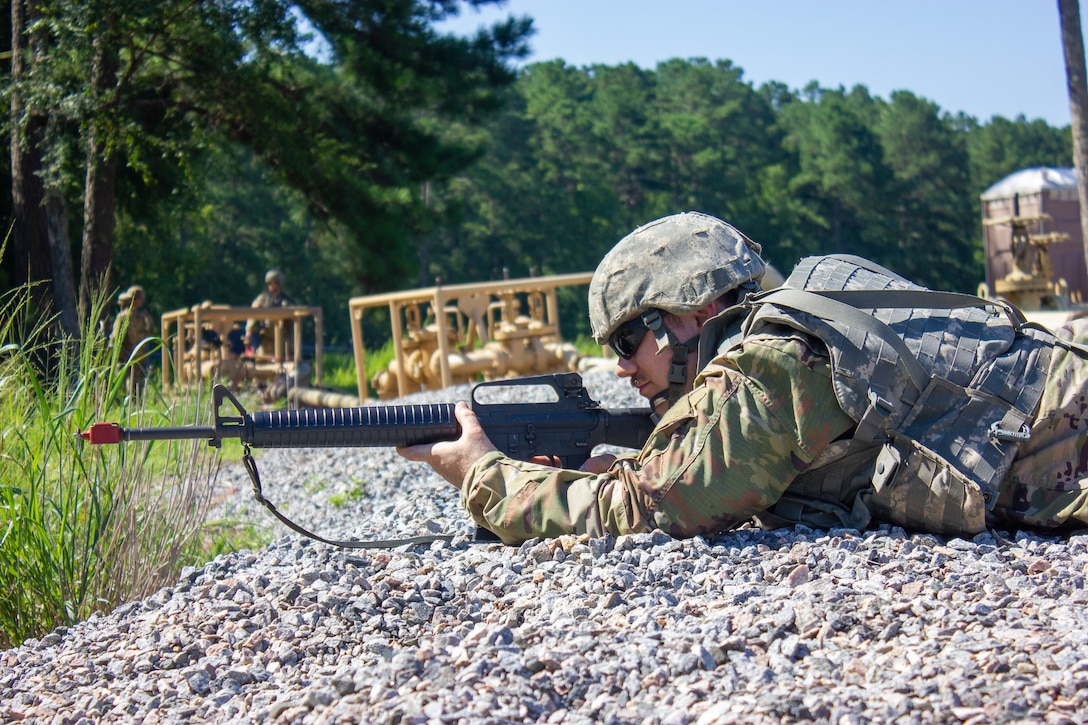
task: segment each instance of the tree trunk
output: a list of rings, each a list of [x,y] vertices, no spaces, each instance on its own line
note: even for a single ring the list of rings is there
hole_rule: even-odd
[[[1078,0],[1058,0],[1071,115],[1075,171],[1078,183],[1082,240],[1085,252],[1084,257],[1088,266],[1088,83],[1086,79],[1084,44],[1082,35]]]
[[[93,132],[89,142],[84,198],[84,225],[81,256],[80,306],[86,310],[101,291],[112,291],[111,271],[112,253],[116,220],[116,155],[111,151],[103,152],[100,133]]]
[[[46,120],[44,116],[26,113],[21,84],[26,81],[30,53],[25,32],[29,18],[27,3],[22,0],[11,0],[12,33],[11,88],[11,162],[13,219],[9,268],[14,286],[32,284],[31,295],[40,313],[47,313],[53,308],[49,284],[41,284],[52,277],[47,228],[44,210],[44,190],[39,174],[42,159],[40,144],[44,135]]]
[[[84,197],[84,225],[81,255],[80,305],[87,310],[100,291],[112,291],[111,273],[112,255],[116,222],[116,193],[117,157],[108,140],[108,134],[99,118],[94,118],[89,127],[87,164]],[[100,35],[96,40],[91,83],[91,93],[99,101],[98,106],[106,105],[105,96],[116,87],[118,62],[115,47]]]
[[[81,336],[73,269],[68,221],[68,210],[63,195],[55,191],[49,191],[45,200],[45,217],[53,277],[52,294],[59,316],[59,321],[64,334],[72,340],[78,340]]]
[[[45,51],[47,40],[41,30],[28,39],[25,33],[28,22],[38,14],[32,1],[12,0],[11,120],[12,124],[11,147],[13,215],[11,279],[17,284],[31,284],[32,298],[39,314],[58,313],[62,333],[73,340],[80,336],[65,203],[58,190],[45,188],[40,175],[47,120],[41,113],[27,113],[21,83],[27,79],[33,59]]]

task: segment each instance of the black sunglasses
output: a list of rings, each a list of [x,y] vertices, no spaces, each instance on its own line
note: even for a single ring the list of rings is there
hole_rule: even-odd
[[[644,337],[649,330],[641,317],[636,317],[624,323],[611,335],[608,341],[609,346],[619,357],[629,360],[633,356]]]

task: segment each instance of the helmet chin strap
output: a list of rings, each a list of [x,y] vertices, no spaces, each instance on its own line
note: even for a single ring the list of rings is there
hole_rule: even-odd
[[[659,418],[686,393],[688,360],[690,353],[698,351],[699,333],[682,343],[665,324],[663,314],[658,309],[650,309],[642,313],[641,318],[645,326],[653,334],[659,355],[668,348],[672,349],[668,380],[668,388],[653,395],[649,401],[654,417]],[[757,280],[748,280],[735,288],[735,293],[726,306],[741,304],[749,295],[757,293],[761,288]]]
[[[657,309],[651,309],[642,315],[642,319],[647,328],[654,336],[660,355],[667,348],[671,348],[671,359],[668,377],[668,388],[650,397],[650,408],[658,415],[662,414],[684,395],[687,382],[687,368],[689,353],[697,346],[699,334],[684,342],[679,341],[664,323],[663,317]],[[665,404],[664,409],[658,414],[658,409]]]
[[[662,415],[678,401],[680,397],[684,394],[687,380],[687,362],[690,344],[699,338],[695,338],[683,344],[679,343],[671,345],[672,355],[668,376],[668,387],[650,398],[650,407],[658,417]]]
[[[696,349],[699,337],[698,335],[684,342],[677,342],[671,345],[672,351],[672,357],[669,370],[668,379],[669,384],[667,401],[670,407],[675,404],[686,391],[687,377],[687,370],[689,353]],[[669,337],[674,337],[671,332]]]

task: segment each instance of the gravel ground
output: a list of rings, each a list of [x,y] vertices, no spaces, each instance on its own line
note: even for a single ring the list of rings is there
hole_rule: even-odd
[[[257,518],[279,536],[265,550],[224,555],[147,599],[0,653],[0,716],[5,722],[440,723],[906,723],[1088,723],[1088,531],[1055,537],[1027,531],[993,531],[965,540],[907,533],[892,526],[866,532],[842,529],[739,530],[710,539],[674,540],[662,534],[536,541],[517,547],[470,542],[473,527],[447,483],[387,449],[261,451],[258,460],[267,495],[287,514],[325,536],[367,538],[449,533],[455,540],[382,551],[345,551],[293,536],[249,498],[249,483],[240,465],[225,466],[219,481],[227,495],[223,511]],[[609,373],[586,373],[590,393],[610,408],[639,404]],[[412,398],[412,402],[452,401],[467,395],[463,387]]]

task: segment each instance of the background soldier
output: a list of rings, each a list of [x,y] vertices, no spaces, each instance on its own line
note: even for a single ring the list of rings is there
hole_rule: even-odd
[[[134,389],[142,386],[146,378],[149,355],[148,345],[139,346],[142,341],[155,335],[155,324],[152,316],[145,306],[145,291],[140,285],[133,285],[118,296],[118,302],[121,308],[114,320],[110,335],[111,344],[119,345],[118,362],[123,365],[131,362],[128,371],[130,388]]]
[[[283,291],[284,277],[283,273],[277,269],[271,269],[265,275],[266,290],[260,293],[253,301],[251,307],[256,308],[265,308],[291,306],[295,304],[292,298]],[[268,321],[252,318],[247,321],[245,333],[247,342],[247,354],[274,355],[274,328]],[[285,325],[285,330],[290,330],[289,325]]]

